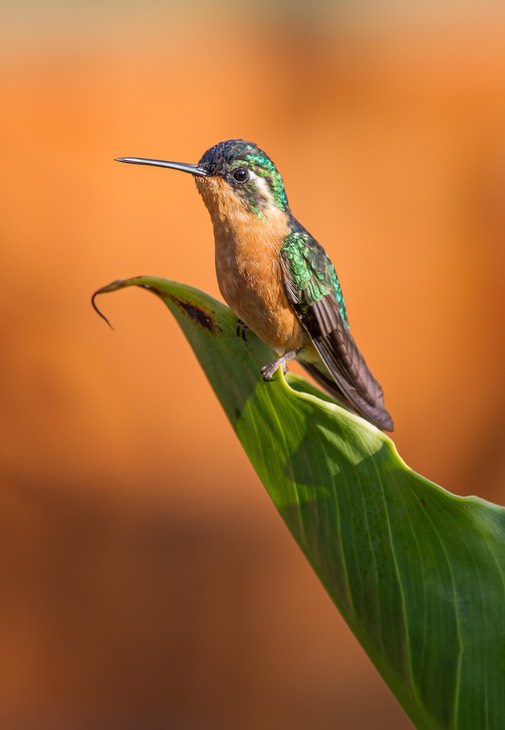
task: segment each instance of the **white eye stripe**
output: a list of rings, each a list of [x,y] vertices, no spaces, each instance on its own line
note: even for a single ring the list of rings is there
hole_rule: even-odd
[[[258,175],[252,171],[248,171],[250,172],[250,179],[254,181],[257,187],[261,192],[268,200],[272,200],[272,195],[270,187],[266,179]]]

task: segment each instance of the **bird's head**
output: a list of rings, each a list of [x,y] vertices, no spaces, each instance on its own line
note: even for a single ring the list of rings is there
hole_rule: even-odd
[[[198,189],[212,217],[231,222],[234,217],[246,218],[251,217],[261,220],[267,220],[272,215],[277,215],[289,208],[282,178],[271,159],[255,144],[239,139],[234,139],[218,143],[204,153],[197,165],[191,164],[140,158],[119,158],[119,161],[165,167],[193,174]]]

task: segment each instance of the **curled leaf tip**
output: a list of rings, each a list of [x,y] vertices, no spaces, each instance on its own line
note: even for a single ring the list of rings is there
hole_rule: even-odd
[[[108,286],[101,288],[94,292],[91,298],[91,303],[93,308],[98,315],[105,321],[112,331],[114,331],[114,327],[111,324],[109,320],[98,307],[95,300],[98,295],[111,291],[111,286],[113,285],[108,285]]]

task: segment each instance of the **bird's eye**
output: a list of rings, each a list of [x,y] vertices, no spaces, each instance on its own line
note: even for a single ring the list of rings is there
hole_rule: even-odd
[[[249,178],[249,171],[245,168],[237,168],[233,173],[232,178],[233,176],[233,180],[237,182],[242,184],[246,182]]]

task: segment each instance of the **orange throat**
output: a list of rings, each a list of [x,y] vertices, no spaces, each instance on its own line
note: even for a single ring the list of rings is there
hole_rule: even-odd
[[[280,259],[280,250],[284,239],[289,233],[287,214],[272,204],[260,217],[250,211],[244,201],[240,199],[226,181],[218,177],[196,178],[197,187],[210,213],[214,228],[216,272],[221,294],[234,313],[264,341],[279,353],[302,346],[305,339],[303,330],[286,297]]]

